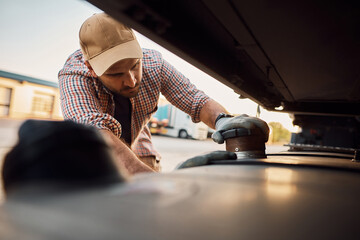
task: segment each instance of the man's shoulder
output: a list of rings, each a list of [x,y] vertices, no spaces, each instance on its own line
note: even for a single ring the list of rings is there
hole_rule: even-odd
[[[69,56],[64,65],[62,69],[60,70],[59,75],[64,75],[62,74],[71,75],[75,74],[91,77],[91,74],[89,70],[85,64],[85,59],[84,61],[83,55],[80,49],[78,50],[77,50]]]
[[[162,66],[163,62],[162,54],[161,53],[157,51],[152,49],[148,49],[142,48],[143,54],[143,64],[145,68],[157,68]]]

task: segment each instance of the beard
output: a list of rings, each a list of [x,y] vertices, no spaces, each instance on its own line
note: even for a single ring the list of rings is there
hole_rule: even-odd
[[[109,89],[113,92],[126,98],[131,98],[136,97],[139,92],[140,84],[141,83],[137,83],[134,88],[126,87],[124,88],[119,90],[113,89]]]

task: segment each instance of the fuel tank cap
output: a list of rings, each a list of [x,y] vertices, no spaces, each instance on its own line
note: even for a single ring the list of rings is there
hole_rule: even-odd
[[[258,128],[251,129],[241,128],[236,128],[238,129],[233,129],[225,131],[222,134],[224,139],[226,143],[226,151],[236,152],[238,159],[245,158],[266,158],[265,149],[265,144],[266,138],[264,133]]]

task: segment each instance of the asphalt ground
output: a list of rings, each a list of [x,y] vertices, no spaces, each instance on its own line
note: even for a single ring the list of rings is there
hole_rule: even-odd
[[[166,173],[174,170],[178,164],[192,157],[204,154],[212,151],[221,150],[225,150],[225,144],[217,144],[210,139],[204,140],[182,139],[164,136],[154,135],[152,138],[153,143],[158,152],[162,155],[161,163],[162,167],[162,172]],[[5,155],[17,141],[17,131],[22,122],[21,120],[0,119],[0,170]],[[266,147],[267,153],[283,151],[287,148],[280,145],[270,145]],[[0,201],[2,201],[2,194],[0,194]],[[1,188],[1,181],[0,186]]]

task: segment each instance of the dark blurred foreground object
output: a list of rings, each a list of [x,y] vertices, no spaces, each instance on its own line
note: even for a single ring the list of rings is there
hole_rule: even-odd
[[[233,152],[225,151],[215,151],[207,154],[202,155],[191,158],[180,164],[175,168],[177,169],[190,168],[192,167],[203,166],[211,164],[211,161],[222,160],[233,160],[237,159],[237,155]]]
[[[2,173],[2,178],[6,195],[12,194],[25,189],[27,194],[36,194],[43,191],[74,190],[97,186],[101,186],[112,183],[125,181],[125,177],[120,172],[116,165],[111,149],[102,136],[96,128],[75,123],[71,121],[50,121],[28,120],[23,123],[18,132],[19,138],[18,142],[10,152],[5,156]]]

